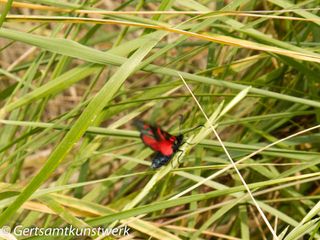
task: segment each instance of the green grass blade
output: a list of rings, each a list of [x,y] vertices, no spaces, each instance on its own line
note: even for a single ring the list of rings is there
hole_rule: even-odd
[[[0,216],[0,225],[3,225],[20,207],[41,185],[59,165],[64,158],[71,149],[75,142],[77,142],[98,115],[100,111],[102,111],[104,107],[113,97],[113,96],[121,86],[126,79],[135,71],[138,65],[154,46],[158,42],[153,40],[147,41],[144,47],[136,51],[117,71],[108,81],[95,97],[91,101],[73,126],[51,154],[46,163],[35,177],[30,182],[19,196]],[[163,34],[159,35],[160,40]]]

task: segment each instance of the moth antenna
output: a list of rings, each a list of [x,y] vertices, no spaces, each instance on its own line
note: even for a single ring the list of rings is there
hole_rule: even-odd
[[[188,129],[188,130],[184,132],[184,134],[195,130],[198,128],[203,127],[205,126],[202,124],[200,125],[199,125],[190,129]]]

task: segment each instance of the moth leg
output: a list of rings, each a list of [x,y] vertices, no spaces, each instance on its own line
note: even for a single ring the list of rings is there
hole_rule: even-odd
[[[182,155],[184,151],[183,151],[179,149],[178,148],[177,152],[181,152],[180,153],[177,160],[179,165],[180,164],[183,162],[180,162],[181,158],[181,154]]]
[[[181,153],[178,155],[178,160],[177,158],[178,164],[179,164],[183,163],[181,162],[180,161],[181,154],[185,151],[183,151],[179,149],[176,151]],[[170,161],[171,167],[174,168],[173,163],[173,161]]]
[[[171,166],[172,170],[174,168],[173,163],[173,161],[170,161]]]
[[[185,143],[190,146],[197,145],[194,143],[190,143],[187,141],[184,142],[183,141],[181,145],[185,144]]]

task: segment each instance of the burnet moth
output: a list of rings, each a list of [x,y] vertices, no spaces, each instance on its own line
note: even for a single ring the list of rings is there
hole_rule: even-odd
[[[173,157],[179,149],[179,148],[183,143],[183,136],[182,134],[175,136],[168,133],[157,126],[151,125],[139,120],[134,120],[134,124],[140,132],[140,137],[145,145],[149,147],[156,152],[155,156],[152,160],[151,168],[156,169],[162,166],[167,164]]]

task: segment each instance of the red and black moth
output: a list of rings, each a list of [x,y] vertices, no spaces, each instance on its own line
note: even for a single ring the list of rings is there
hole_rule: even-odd
[[[139,120],[134,120],[134,124],[140,132],[140,137],[145,145],[151,148],[156,154],[152,160],[151,168],[155,169],[167,164],[171,160],[175,154],[179,149],[183,142],[183,135],[181,134],[176,136],[172,135],[167,132],[156,126],[151,125]]]

